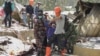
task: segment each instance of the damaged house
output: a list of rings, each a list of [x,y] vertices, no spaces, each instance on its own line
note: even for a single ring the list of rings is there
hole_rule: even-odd
[[[100,15],[99,17],[100,13],[100,3],[96,3],[84,2],[80,0],[79,1],[76,6],[76,10],[75,15],[76,17],[73,21],[73,23],[78,23],[77,31],[81,34],[79,35],[81,35],[85,37],[99,37],[100,35]]]
[[[78,55],[79,56],[100,56],[100,47],[99,49],[100,45],[100,3],[94,3],[86,2],[79,0],[76,6],[76,13],[75,11],[74,16],[76,16],[76,17],[73,21],[74,24],[78,24],[77,25],[76,29],[78,33],[78,37],[81,38],[82,41],[80,43],[76,43],[76,45],[74,47],[74,54]]]

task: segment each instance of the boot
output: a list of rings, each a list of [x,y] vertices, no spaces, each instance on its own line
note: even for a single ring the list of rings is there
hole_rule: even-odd
[[[65,50],[64,48],[61,52],[61,56],[65,56],[65,55],[67,52],[66,48]]]
[[[46,47],[46,52],[45,56],[51,56],[51,48],[50,47]]]

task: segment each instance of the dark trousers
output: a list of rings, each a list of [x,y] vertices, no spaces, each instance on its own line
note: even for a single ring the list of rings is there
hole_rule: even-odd
[[[4,23],[5,23],[5,27],[11,27],[11,23],[12,19],[11,17],[11,13],[7,14],[9,13],[5,14]],[[8,23],[7,24],[7,22],[8,22]]]
[[[33,29],[33,15],[31,13],[28,17],[28,25],[29,29]]]
[[[63,50],[65,47],[65,39],[64,34],[57,34],[52,37],[48,39],[50,40],[47,42],[47,46],[51,46],[53,42],[54,44],[56,42],[57,45],[60,50]]]

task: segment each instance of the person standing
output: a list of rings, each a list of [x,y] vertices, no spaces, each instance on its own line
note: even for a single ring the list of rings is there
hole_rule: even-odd
[[[24,24],[24,26],[27,26],[27,14],[25,8],[22,8],[21,12],[20,10],[20,14],[22,15],[22,20]]]
[[[34,7],[34,13],[37,19],[39,14],[38,12],[40,9],[41,2],[39,2],[35,4],[37,5],[35,6]]]
[[[51,54],[51,44],[56,40],[57,40],[57,44],[60,52],[61,52],[61,56],[64,56],[65,52],[65,44],[64,43],[65,39],[64,35],[65,33],[64,26],[65,22],[65,18],[62,14],[61,16],[61,8],[58,6],[54,8],[55,15],[54,19],[49,20],[51,21],[55,21],[56,25],[56,30],[55,28],[54,36],[48,39],[50,40],[47,42],[46,52],[45,56],[50,56]]]
[[[32,29],[33,27],[33,19],[34,9],[32,5],[32,4],[29,3],[28,7],[27,5],[26,7],[26,11],[28,18],[28,23],[29,29]]]
[[[38,10],[38,14],[39,12],[37,19],[36,17],[36,21],[34,23],[34,35],[36,39],[37,52],[37,56],[44,56],[45,54],[44,53],[46,52],[44,52],[46,44],[46,32],[44,23],[43,10]]]
[[[50,22],[48,19],[48,18],[47,14],[49,13],[45,13],[44,18],[45,16],[44,23],[44,24],[46,28],[46,32],[47,40],[50,40],[48,39],[54,35],[55,27],[55,22]]]
[[[14,9],[13,3],[12,3],[12,0],[6,0],[4,4],[4,8],[3,8],[5,13],[5,18],[4,18],[5,27],[11,27],[11,21],[12,21],[12,17],[11,16],[12,16],[12,13]],[[8,22],[8,23],[7,23]],[[9,25],[8,24],[9,24]],[[8,26],[7,25],[8,25]]]

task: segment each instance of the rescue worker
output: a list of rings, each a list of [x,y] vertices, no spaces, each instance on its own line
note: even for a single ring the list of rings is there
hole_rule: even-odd
[[[54,36],[52,37],[50,37],[49,41],[47,43],[46,52],[45,56],[51,56],[51,44],[56,40],[57,40],[57,44],[60,52],[61,54],[61,56],[64,56],[65,54],[65,44],[64,43],[65,39],[64,35],[65,33],[64,26],[65,22],[65,18],[62,14],[61,16],[61,8],[58,6],[54,8],[54,11],[55,15],[54,19],[50,19],[51,22],[55,21],[56,27],[54,34]],[[48,17],[50,18],[49,15]]]
[[[45,49],[46,43],[43,43],[47,41],[45,41],[46,37],[46,32],[45,28],[44,23],[43,10],[38,10],[38,14],[39,12],[38,16],[35,21],[34,26],[34,35],[36,39],[37,51],[37,53],[38,51],[37,56],[44,56],[45,54],[44,55],[45,51],[44,53]]]
[[[28,7],[27,5],[26,7],[26,11],[28,18],[28,23],[29,29],[32,29],[33,27],[33,19],[34,9],[32,5],[32,4],[29,3]]]

